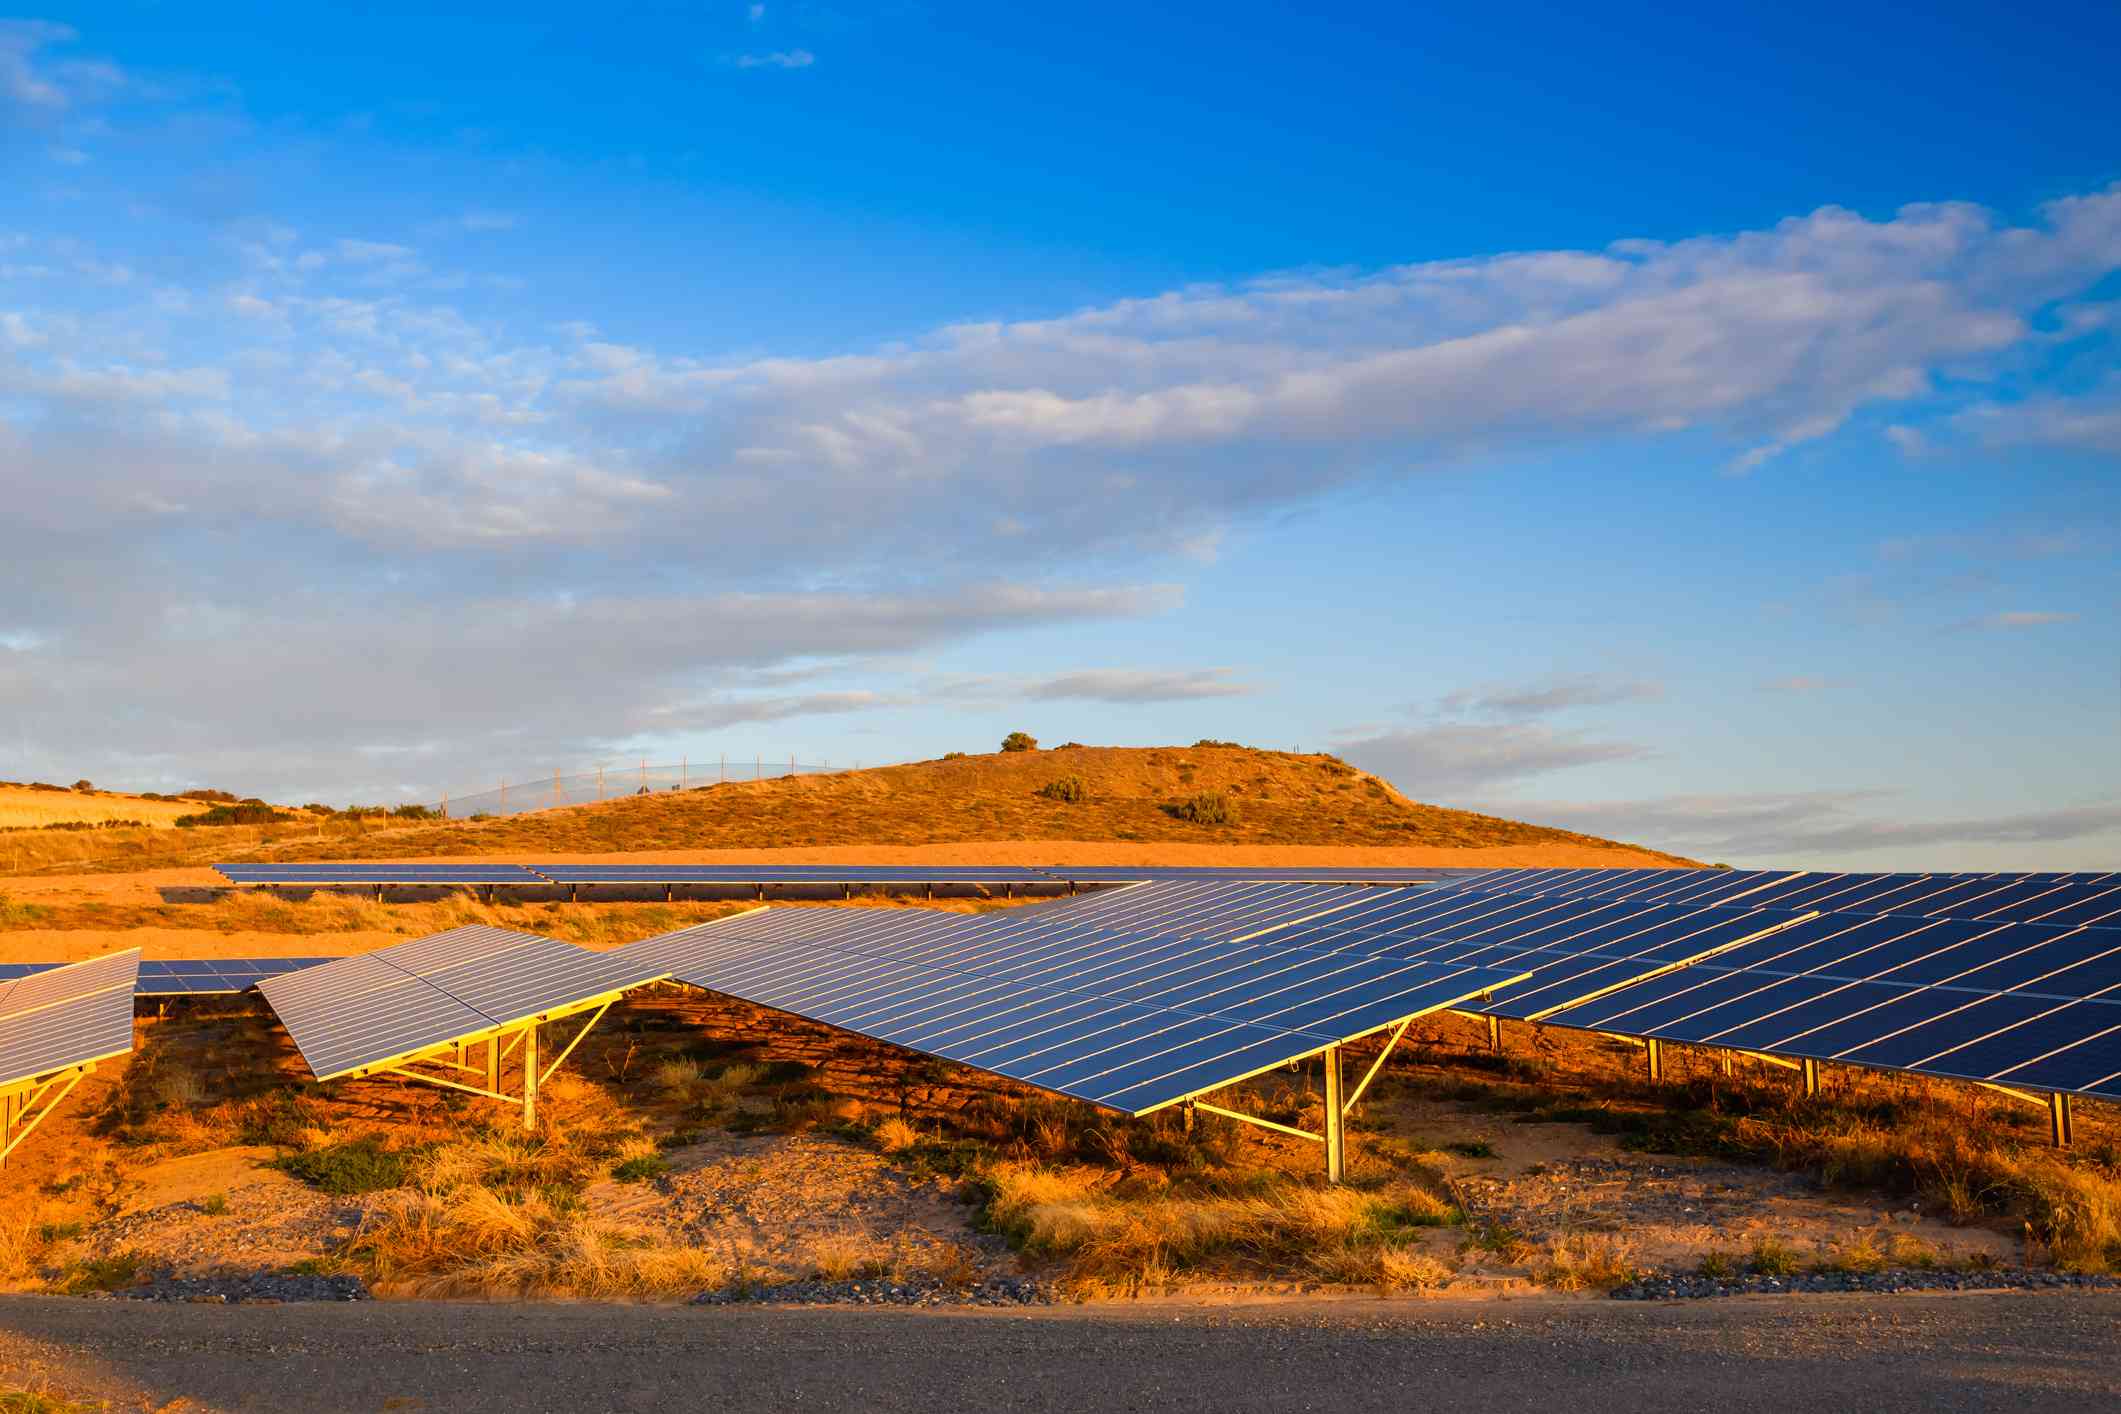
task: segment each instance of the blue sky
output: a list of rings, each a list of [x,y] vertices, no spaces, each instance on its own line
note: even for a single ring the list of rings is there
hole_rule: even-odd
[[[1143,10],[768,3],[568,11],[92,5],[0,22],[0,664],[0,776],[245,787],[277,796],[416,799],[648,754],[886,761],[987,746],[1017,726],[1049,740],[1144,743],[1211,737],[1338,751],[1415,795],[1742,862],[1875,867],[2102,867],[2121,858],[2121,184],[2111,93],[2121,22],[2111,6],[1907,15],[1787,5],[1695,19],[1647,9],[1168,6]]]

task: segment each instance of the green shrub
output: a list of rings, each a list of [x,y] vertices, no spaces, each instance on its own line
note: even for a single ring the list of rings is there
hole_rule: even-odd
[[[244,802],[232,805],[214,805],[202,812],[177,817],[173,823],[179,828],[214,827],[279,823],[293,821],[294,816],[261,803]]]
[[[1051,781],[1040,787],[1036,793],[1040,796],[1068,803],[1078,803],[1087,797],[1087,788],[1081,776],[1071,774]]]
[[[377,1138],[363,1138],[281,1157],[272,1165],[328,1193],[341,1196],[400,1187],[406,1182],[409,1154],[385,1148]]]
[[[1176,818],[1198,824],[1216,826],[1232,823],[1233,813],[1228,799],[1223,793],[1210,791],[1198,794],[1181,803],[1164,806],[1165,811]]]
[[[625,1183],[640,1183],[649,1182],[670,1171],[671,1164],[659,1154],[644,1154],[625,1160],[612,1167],[611,1174],[614,1180]]]
[[[137,1252],[127,1251],[106,1257],[87,1259],[72,1266],[58,1282],[61,1294],[78,1295],[121,1290],[138,1284],[141,1279],[144,1260]]]
[[[1000,748],[1002,752],[1016,752],[1035,751],[1038,745],[1037,740],[1027,733],[1020,731],[1012,731],[1003,740]]]

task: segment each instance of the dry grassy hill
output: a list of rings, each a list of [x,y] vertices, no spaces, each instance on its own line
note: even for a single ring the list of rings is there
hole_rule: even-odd
[[[1574,833],[1410,801],[1383,781],[1333,758],[1206,744],[1182,748],[1081,747],[968,756],[830,775],[734,782],[502,818],[364,831],[361,835],[283,843],[260,853],[287,859],[469,855],[514,856],[742,848],[804,848],[1021,841],[1111,841],[1198,845],[1483,848],[1510,846],[1568,846],[1626,851],[1680,864],[1688,861]]]
[[[57,788],[46,785],[0,783],[0,829],[39,829],[67,825],[107,826],[111,822],[133,822],[150,827],[170,827],[177,817],[204,809],[200,802],[151,799],[119,792]]]

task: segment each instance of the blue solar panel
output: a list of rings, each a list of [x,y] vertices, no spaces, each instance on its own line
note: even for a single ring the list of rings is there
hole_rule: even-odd
[[[1549,1017],[1553,1023],[1960,1078],[2121,1095],[2121,1062],[2101,1069],[2121,1028],[2121,930],[1899,915],[1827,914],[1663,977],[1638,983]]]
[[[144,996],[228,994],[248,990],[264,978],[330,961],[330,957],[286,957],[255,959],[185,959],[141,961],[138,966],[134,994]],[[59,965],[54,963],[0,964],[0,982]]]
[[[1096,910],[1062,907],[1025,911],[1036,915],[970,917],[912,912],[868,918],[810,910],[777,910],[690,929],[634,945],[645,963],[666,967],[680,980],[1131,1113],[1144,1113],[1331,1044],[1506,984],[1513,972],[1434,963],[1370,959],[1228,938],[1259,918],[1232,912],[1226,896],[1211,917],[1184,917],[1177,885],[1158,898],[1137,897],[1133,917],[1153,932],[1103,927]],[[1253,905],[1285,914],[1317,904],[1285,894]]]

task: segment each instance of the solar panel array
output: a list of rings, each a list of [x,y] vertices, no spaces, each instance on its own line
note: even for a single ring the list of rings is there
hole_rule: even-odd
[[[131,1052],[133,1044],[133,984],[139,960],[138,948],[90,960],[44,969],[0,984],[0,1087]]]
[[[1679,967],[1786,927],[1805,915],[1691,903],[1632,905],[1596,900],[1526,897],[1469,890],[1379,893],[1377,902],[1270,935],[1271,943],[1358,954],[1510,969],[1528,974],[1525,980],[1472,1009],[1510,1019],[1529,1019],[1659,971]]]
[[[1379,1005],[1416,1001],[1416,981],[1476,974],[1491,980],[1467,992],[1467,1009],[1654,1038],[2121,1098],[2121,874],[2104,872],[1843,874],[1785,870],[1615,869],[1404,870],[590,865],[509,867],[511,882],[683,884],[1149,882],[1019,913],[975,918],[937,913],[772,915],[690,929],[622,951],[667,958],[685,980],[1135,1112],[1170,1100],[1171,1087],[1229,1067],[1201,1026],[1280,1029],[1279,1041],[1238,1028],[1226,1050],[1245,1058],[1330,1035],[1343,1018],[1255,1013],[1230,994],[1187,991],[1211,960],[1228,959],[1234,987],[1281,975],[1260,958],[1277,948],[1291,977],[1408,981]],[[1127,1040],[1112,1073],[1097,1069],[1105,1030],[1178,1039],[1171,1056],[1149,1055]],[[1042,1007],[1082,1023],[1025,1032],[1012,1017]],[[358,882],[422,882],[367,866],[345,865]],[[1157,968],[1184,959],[1159,992]]]
[[[600,953],[534,934],[473,925],[264,980],[258,985],[318,1080],[375,1070],[463,1038],[480,1035],[601,995],[656,980],[663,972],[622,950]]]
[[[1272,930],[1358,906],[1364,893],[1342,887],[1172,883],[1006,915],[966,916],[914,910],[884,914],[774,909],[678,931],[623,948],[684,982],[1129,1113],[1150,1112],[1297,1058],[1508,984],[1516,974],[1495,968],[1346,955],[1268,942]]]
[[[2121,873],[1809,873],[1797,871],[1607,870],[1553,870],[1489,871],[1442,881],[1446,887],[1542,896],[1641,903],[1684,899],[1738,903],[1751,907],[2066,924],[2121,923]]]
[[[1548,1017],[1553,1023],[1791,1056],[2121,1098],[2121,928],[1844,912],[1823,914],[1679,972],[1631,986]]]
[[[226,994],[245,992],[264,978],[332,961],[329,956],[238,959],[190,959],[141,961],[138,970],[135,995],[146,996]],[[0,982],[20,977],[57,965],[50,963],[0,964]]]
[[[526,867],[556,884],[814,884],[955,882],[1032,884],[1057,882],[1051,874],[1034,869],[1005,866],[888,866],[842,865],[791,866],[769,865],[634,865],[620,864],[556,865],[540,864]]]
[[[542,885],[550,882],[522,865],[443,861],[423,864],[358,863],[216,864],[212,867],[232,883],[256,885],[367,885]]]

